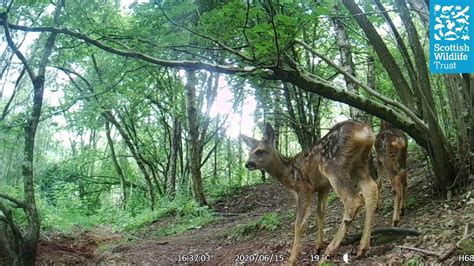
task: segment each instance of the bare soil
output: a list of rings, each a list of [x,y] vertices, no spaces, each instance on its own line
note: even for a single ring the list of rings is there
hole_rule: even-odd
[[[243,188],[237,193],[224,198],[212,206],[221,218],[218,222],[184,232],[180,234],[162,237],[153,237],[153,231],[176,222],[176,217],[167,217],[151,225],[135,235],[112,232],[107,226],[90,231],[77,233],[74,237],[58,235],[41,241],[39,251],[38,264],[94,264],[98,263],[115,264],[161,265],[178,263],[180,256],[199,255],[197,260],[211,260],[207,264],[235,264],[237,258],[250,259],[244,255],[258,254],[272,256],[273,264],[280,255],[286,262],[289,257],[293,236],[294,210],[295,206],[293,196],[275,181]],[[356,264],[402,264],[414,260],[427,263],[440,263],[437,256],[446,252],[463,237],[466,224],[474,224],[474,193],[468,192],[448,200],[438,200],[436,195],[429,191],[424,171],[420,168],[413,167],[409,173],[407,210],[399,226],[416,229],[420,232],[420,236],[409,236],[384,234],[373,236],[371,248],[364,258],[356,259],[355,255],[358,243],[343,245],[339,248],[337,256],[328,259],[333,263],[343,263],[342,255],[348,253],[350,262]],[[288,218],[281,221],[281,226],[275,231],[256,230],[247,236],[233,237],[231,233],[239,225],[258,219],[268,212],[274,212]],[[392,210],[392,194],[388,179],[384,185],[374,228],[381,228],[390,226]],[[329,204],[325,224],[325,240],[327,244],[337,230],[342,214],[342,203],[337,199]],[[300,264],[313,263],[311,255],[316,255],[313,242],[316,233],[314,212],[308,223],[300,256]],[[361,211],[350,227],[348,236],[362,231],[364,212]],[[462,250],[458,248],[441,264],[457,264],[458,254],[462,254]],[[407,246],[437,253],[430,255],[396,246]],[[467,237],[473,237],[470,231]]]

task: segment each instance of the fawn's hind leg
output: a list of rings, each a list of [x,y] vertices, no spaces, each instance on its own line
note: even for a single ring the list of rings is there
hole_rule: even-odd
[[[321,251],[324,244],[323,238],[324,222],[325,215],[327,204],[328,197],[329,193],[329,188],[318,192],[318,200],[316,214],[317,212],[317,224],[318,226],[316,238],[316,251],[319,255],[320,250]]]
[[[333,176],[327,177],[333,188],[338,195],[342,201],[344,205],[344,212],[342,220],[339,228],[333,239],[327,248],[325,254],[333,256],[336,250],[339,246],[343,239],[347,231],[349,225],[352,221],[357,213],[358,210],[364,203],[362,198],[359,194],[357,190],[354,182],[350,178],[349,174],[340,174],[342,175],[337,177]]]
[[[370,246],[370,240],[373,224],[375,213],[377,208],[378,200],[379,189],[377,186],[377,184],[369,174],[368,167],[363,167],[356,172],[358,185],[361,190],[365,203],[366,212],[363,231],[358,252],[357,256],[364,256],[366,252]]]

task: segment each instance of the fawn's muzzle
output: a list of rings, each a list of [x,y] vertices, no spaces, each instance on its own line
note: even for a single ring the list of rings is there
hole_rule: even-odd
[[[245,165],[245,167],[250,170],[251,170],[255,169],[257,165],[254,163],[250,161],[248,161]]]

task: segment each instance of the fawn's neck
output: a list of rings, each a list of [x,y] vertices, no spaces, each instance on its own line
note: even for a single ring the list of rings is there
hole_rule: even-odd
[[[292,189],[294,188],[294,182],[295,180],[293,172],[291,165],[291,160],[289,160],[280,155],[275,159],[275,163],[272,166],[267,169],[265,169],[268,174],[278,181],[287,188]]]

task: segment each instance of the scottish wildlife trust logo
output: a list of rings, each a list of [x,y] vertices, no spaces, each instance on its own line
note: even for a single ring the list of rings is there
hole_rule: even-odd
[[[470,25],[474,18],[471,19],[471,15],[474,4],[473,0],[432,0],[430,3],[430,69],[431,73],[474,73],[474,62],[470,62],[474,56],[473,52],[473,41],[474,35],[472,30],[474,27]]]

